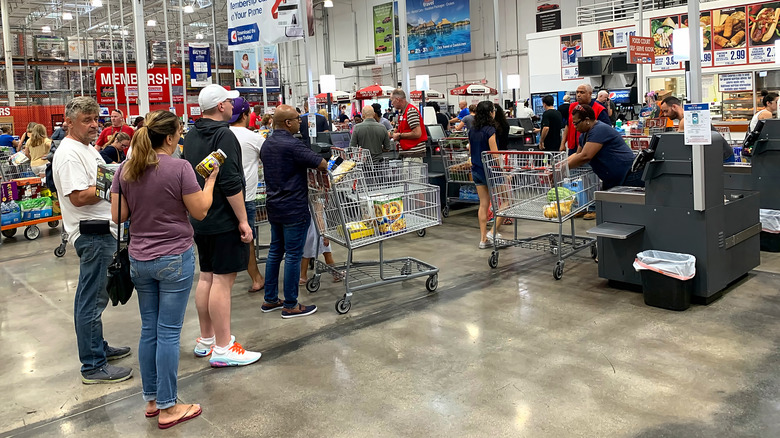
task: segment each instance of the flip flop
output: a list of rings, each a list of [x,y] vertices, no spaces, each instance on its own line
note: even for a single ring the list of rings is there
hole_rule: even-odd
[[[181,423],[194,418],[198,416],[202,413],[202,408],[197,405],[192,405],[198,407],[197,411],[191,414],[188,414],[192,408],[192,406],[188,409],[183,416],[176,420],[172,422],[163,424],[158,422],[158,429],[167,429]]]
[[[153,412],[150,412],[146,411],[145,413],[145,417],[147,418],[151,418],[159,416],[160,410],[158,409]]]

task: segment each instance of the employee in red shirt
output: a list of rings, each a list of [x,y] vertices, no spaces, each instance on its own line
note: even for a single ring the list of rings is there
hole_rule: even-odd
[[[572,115],[574,110],[578,108],[578,104],[591,106],[596,115],[596,119],[608,125],[612,124],[608,113],[602,105],[597,101],[592,101],[593,87],[589,84],[581,84],[576,90],[576,99],[577,103],[572,103],[569,108],[569,113],[566,128],[565,126],[559,151],[565,151],[568,144],[568,154],[571,155],[577,151],[579,134],[575,125],[574,127]]]
[[[427,151],[426,148],[427,134],[417,107],[407,101],[405,92],[400,88],[393,91],[391,95],[391,104],[399,113],[398,123],[396,127],[396,131],[393,135],[393,140],[399,142],[401,150],[399,154],[402,159],[422,163]]]
[[[114,109],[111,113],[111,126],[102,130],[98,139],[95,144],[102,147],[107,144],[109,139],[117,133],[120,132],[125,132],[132,139],[135,132],[131,127],[125,124],[123,113],[118,109]]]
[[[250,115],[249,122],[249,130],[258,130],[260,127],[261,117],[262,119],[261,111],[262,107],[258,104],[253,107],[253,111]]]

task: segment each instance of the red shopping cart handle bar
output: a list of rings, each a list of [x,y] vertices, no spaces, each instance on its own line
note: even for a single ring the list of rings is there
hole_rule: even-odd
[[[495,155],[542,155],[554,153],[564,153],[562,152],[556,152],[534,151],[485,151],[484,153]]]

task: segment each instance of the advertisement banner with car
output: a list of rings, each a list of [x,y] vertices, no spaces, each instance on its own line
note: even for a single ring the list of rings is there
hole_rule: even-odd
[[[393,8],[393,2],[374,6],[373,11],[374,42],[375,54],[379,55],[393,52],[394,35]]]
[[[407,0],[407,17],[409,61],[415,61],[440,57],[466,54],[471,52],[471,28],[469,0]],[[375,26],[375,34],[384,32],[383,25]],[[388,49],[377,53],[391,53],[393,48]],[[396,53],[396,61],[400,63],[400,54]],[[398,46],[398,35],[396,35],[396,45]],[[397,6],[394,14],[397,15]]]
[[[536,32],[541,32],[553,30],[558,30],[562,28],[561,19],[560,0],[536,0]]]

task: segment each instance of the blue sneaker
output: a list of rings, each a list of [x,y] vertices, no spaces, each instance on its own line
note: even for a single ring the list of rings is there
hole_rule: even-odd
[[[213,350],[209,362],[212,367],[221,367],[242,366],[249,365],[258,361],[262,357],[261,353],[257,352],[246,351],[238,342],[232,342],[232,343],[225,354],[219,354]]]
[[[131,351],[131,347],[114,347],[108,346],[106,352],[106,360],[111,361],[121,359],[126,357],[130,355]]]
[[[299,303],[295,307],[291,308],[285,308],[282,310],[281,317],[287,319],[311,315],[317,311],[316,305],[305,306]]]

